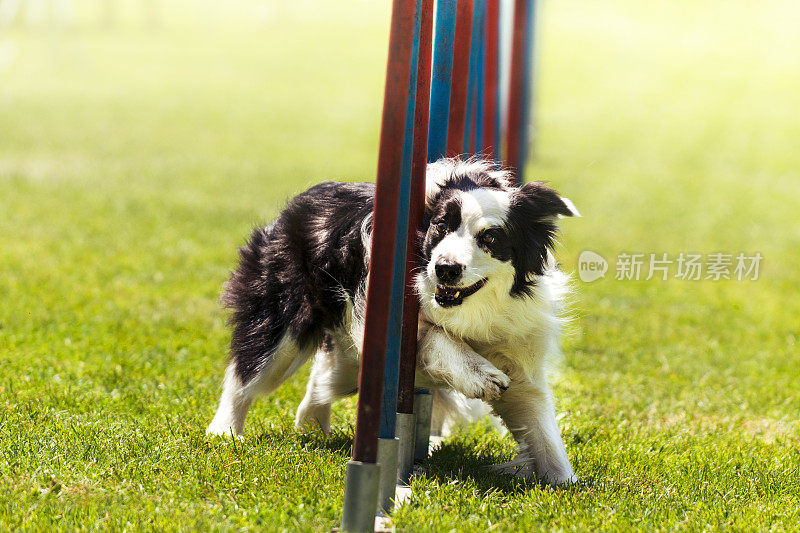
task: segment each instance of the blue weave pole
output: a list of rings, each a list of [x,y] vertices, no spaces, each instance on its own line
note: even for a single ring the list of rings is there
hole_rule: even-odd
[[[397,402],[405,277],[406,249],[409,221],[410,196],[417,72],[422,9],[422,0],[416,0],[413,36],[413,42],[409,83],[408,103],[406,110],[401,177],[398,202],[398,212],[392,284],[386,353],[386,359],[379,439],[390,439],[395,437],[395,423]]]
[[[480,14],[480,31],[479,36],[480,44],[478,53],[477,68],[476,110],[476,114],[475,127],[476,127],[474,153],[485,154],[484,135],[485,90],[485,66],[486,42],[485,3],[481,1]]]
[[[447,140],[453,60],[453,51],[456,16],[456,0],[437,0],[431,86],[428,143],[428,162],[433,162],[445,156]]]
[[[525,53],[522,116],[521,130],[519,134],[522,165],[518,177],[520,186],[526,180],[523,171],[525,164],[533,152],[533,144],[535,140],[535,119],[532,115],[532,110],[534,97],[535,55],[535,44],[536,0],[527,0],[527,15],[525,31]],[[530,139],[533,133],[534,139]]]
[[[434,162],[446,155],[453,63],[453,53],[455,32],[457,0],[436,0],[435,33],[433,43],[428,139],[427,162]],[[416,418],[416,427],[414,460],[424,460],[428,455],[428,447],[432,398],[429,391],[422,389],[415,389],[414,411]]]
[[[482,56],[483,52],[484,18],[485,2],[478,0],[474,5],[469,68],[469,78],[463,152],[467,154],[479,153],[482,149],[480,140],[482,127],[482,107],[483,101],[482,94],[483,84],[481,71],[483,66]],[[472,142],[473,137],[475,142]]]

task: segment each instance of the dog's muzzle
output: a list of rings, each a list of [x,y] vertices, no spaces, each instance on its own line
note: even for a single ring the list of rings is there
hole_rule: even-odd
[[[436,302],[442,307],[454,307],[460,305],[464,299],[473,294],[483,287],[488,280],[485,278],[472,285],[465,287],[456,287],[441,285],[436,285],[435,296]]]

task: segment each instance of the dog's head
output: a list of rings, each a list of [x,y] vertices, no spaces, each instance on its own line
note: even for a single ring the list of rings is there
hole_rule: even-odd
[[[417,280],[423,309],[429,313],[458,313],[464,308],[475,310],[484,303],[501,298],[523,298],[531,295],[538,276],[542,276],[549,265],[559,216],[580,216],[571,202],[540,182],[527,183],[520,188],[513,186],[508,171],[498,170],[493,161],[444,159],[428,165],[426,201],[426,233],[422,237],[422,269]]]

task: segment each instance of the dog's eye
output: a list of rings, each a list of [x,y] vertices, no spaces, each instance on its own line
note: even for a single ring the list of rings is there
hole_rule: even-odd
[[[491,244],[495,242],[496,238],[492,233],[486,232],[481,235],[480,240],[482,243],[487,244]]]
[[[448,227],[446,223],[444,222],[440,222],[436,224],[436,229],[441,233],[443,233],[447,231]]]

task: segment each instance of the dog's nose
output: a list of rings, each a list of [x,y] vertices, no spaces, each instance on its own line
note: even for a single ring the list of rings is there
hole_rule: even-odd
[[[435,267],[435,271],[438,278],[442,283],[449,284],[455,282],[460,277],[464,267],[460,264],[446,261],[441,261],[436,263]]]

